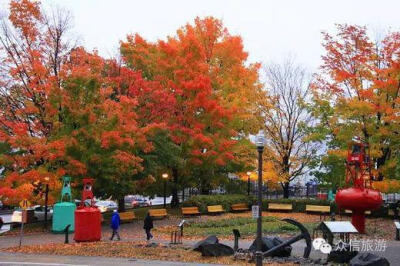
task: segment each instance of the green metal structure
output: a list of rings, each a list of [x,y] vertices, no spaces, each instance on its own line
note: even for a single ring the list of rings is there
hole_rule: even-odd
[[[60,202],[56,203],[53,208],[53,214],[52,233],[64,233],[66,226],[70,224],[69,232],[74,232],[74,227],[75,223],[74,218],[74,214],[76,206],[72,201],[71,186],[70,188],[71,181],[71,177],[67,176],[63,176],[63,187],[61,193],[61,198]]]

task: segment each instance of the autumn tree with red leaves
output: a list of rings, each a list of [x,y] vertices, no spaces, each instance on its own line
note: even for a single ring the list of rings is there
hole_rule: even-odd
[[[248,55],[243,50],[241,38],[237,36],[231,36],[219,20],[210,17],[203,19],[196,18],[194,25],[188,24],[177,31],[177,35],[154,43],[148,42],[138,35],[129,35],[126,41],[121,43],[121,53],[126,66],[133,70],[141,71],[146,79],[158,82],[162,90],[169,95],[168,102],[160,103],[171,107],[158,119],[166,124],[166,129],[177,150],[174,163],[169,165],[175,185],[173,189],[173,200],[172,205],[178,205],[177,188],[178,182],[185,183],[189,176],[200,179],[198,183],[204,193],[211,188],[212,179],[223,173],[218,170],[235,160],[235,146],[239,145],[248,132],[258,129],[257,117],[258,111],[256,106],[262,97],[261,87],[258,81],[258,65],[244,66]]]
[[[146,126],[138,125],[135,111],[138,103],[136,99],[127,95],[115,95],[112,81],[106,74],[112,63],[106,61],[95,53],[88,53],[82,48],[69,47],[64,37],[68,19],[57,12],[51,19],[47,19],[41,12],[38,2],[22,1],[11,1],[9,23],[5,21],[0,39],[4,53],[1,84],[0,140],[5,148],[0,157],[1,164],[5,167],[4,173],[5,177],[0,184],[0,193],[6,202],[14,203],[23,198],[28,198],[39,203],[41,199],[32,196],[34,182],[43,182],[48,176],[52,191],[59,186],[58,179],[65,174],[73,176],[77,181],[86,176],[97,179],[98,195],[109,196],[121,200],[130,190],[137,173],[143,170],[142,159],[137,155],[139,151],[145,153],[152,149],[152,145],[147,140],[145,135],[151,131],[151,121]]]
[[[326,52],[322,57],[323,61],[320,72],[313,85],[314,100],[313,113],[321,121],[315,132],[316,136],[328,139],[328,155],[322,157],[320,168],[333,169],[326,174],[319,174],[320,178],[328,177],[332,180],[334,178],[331,174],[338,168],[333,165],[340,164],[343,169],[343,163],[335,163],[339,160],[343,161],[347,148],[347,144],[355,135],[370,144],[372,163],[375,167],[374,174],[376,179],[400,177],[399,145],[400,93],[400,32],[389,33],[380,41],[371,40],[365,27],[350,25],[337,25],[337,32],[335,36],[325,32],[323,45]],[[336,171],[339,175],[343,175],[344,171]]]
[[[259,64],[247,64],[247,54],[243,49],[241,37],[229,34],[220,21],[213,18],[196,19],[194,25],[188,24],[177,31],[177,35],[151,44],[138,35],[130,36],[121,45],[122,62],[113,59],[105,60],[95,52],[87,52],[84,48],[74,46],[68,38],[69,16],[67,12],[56,11],[49,15],[42,12],[39,1],[13,0],[10,4],[10,16],[2,22],[1,45],[0,91],[0,163],[4,168],[0,188],[1,199],[9,203],[15,203],[24,197],[36,202],[42,201],[40,195],[32,195],[33,184],[49,179],[51,191],[57,192],[60,186],[59,179],[64,174],[71,175],[78,184],[82,177],[96,178],[96,195],[117,199],[123,209],[123,196],[133,192],[143,192],[148,184],[156,182],[162,172],[170,170],[175,184],[173,191],[173,205],[178,205],[177,186],[199,186],[205,194],[227,176],[228,172],[237,172],[245,170],[249,158],[241,155],[254,149],[247,137],[250,132],[257,132],[261,122],[259,104],[265,99],[258,78]]]
[[[49,141],[49,137],[59,122],[57,115],[59,107],[51,102],[60,95],[61,85],[66,73],[62,70],[72,46],[68,45],[65,34],[69,26],[69,13],[55,13],[50,17],[42,14],[39,2],[24,0],[10,2],[10,14],[8,20],[4,19],[1,23],[0,48],[1,55],[0,82],[0,141],[7,147],[7,151],[0,155],[0,164],[3,165],[6,178],[1,185],[1,194],[7,198],[17,200],[21,198],[31,198],[32,183],[38,181],[44,182],[44,177],[49,177],[52,188],[58,183],[53,181],[57,173],[48,169],[46,162],[51,161],[62,153],[62,143]]]

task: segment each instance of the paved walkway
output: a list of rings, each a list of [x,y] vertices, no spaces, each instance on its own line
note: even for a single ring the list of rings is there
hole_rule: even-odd
[[[8,253],[0,252],[0,265],[5,266],[26,265],[61,266],[83,266],[94,265],[99,266],[120,265],[124,266],[126,265],[133,266],[131,265],[140,266],[158,265],[165,266],[181,266],[208,265],[212,264],[186,263],[165,261],[149,260],[118,258],[95,257],[75,256],[60,256],[50,255],[32,254]]]
[[[91,257],[69,256],[61,256],[39,255],[0,253],[0,265],[8,265],[3,263],[5,261],[17,261],[20,259],[27,262],[50,263],[56,264],[47,264],[57,266],[59,262],[70,264],[101,265],[111,265],[114,259],[119,265],[132,264],[132,261],[125,259],[105,258],[101,258],[101,264],[99,264],[99,259]],[[32,245],[50,243],[64,243],[64,235],[59,235],[48,233],[38,233],[24,236],[23,245]],[[122,225],[121,236],[124,241],[144,241],[144,234],[141,223],[136,222],[132,224],[126,224]],[[371,252],[387,258],[392,265],[400,265],[400,241],[386,241],[387,246],[384,252]],[[19,236],[0,236],[0,248],[4,248],[17,246],[19,242]],[[166,262],[160,263],[156,261],[137,260],[134,265],[191,265],[189,264]],[[292,254],[298,256],[302,256],[304,251],[305,245],[305,241],[300,241],[293,244]],[[166,225],[177,224],[179,219],[159,220],[155,221],[155,227]],[[103,226],[103,237],[102,241],[109,241],[110,231],[109,226]],[[319,251],[312,250],[310,257],[314,259],[327,257]],[[239,243],[239,248],[247,248],[251,245],[251,241],[242,239]],[[159,237],[156,232],[154,242],[163,243],[168,243],[167,239]],[[184,244],[189,245],[193,245],[198,241],[184,239]],[[221,240],[220,242],[233,247],[233,241],[227,240]],[[73,233],[69,238],[72,243]]]

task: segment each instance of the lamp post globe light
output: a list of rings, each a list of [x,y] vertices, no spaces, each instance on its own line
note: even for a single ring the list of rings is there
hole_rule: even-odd
[[[162,177],[164,181],[164,202],[163,206],[164,204],[164,210],[166,207],[166,182],[168,178],[168,174],[167,173],[163,173],[162,176]]]
[[[258,207],[257,230],[257,242],[256,261],[256,265],[258,266],[262,266],[262,262],[263,258],[262,253],[262,155],[264,150],[265,140],[264,136],[262,132],[260,132],[257,136],[256,141],[256,145],[258,153]]]

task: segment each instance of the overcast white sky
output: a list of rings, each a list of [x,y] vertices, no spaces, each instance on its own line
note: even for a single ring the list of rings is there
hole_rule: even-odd
[[[159,0],[155,1],[115,0],[42,0],[45,5],[58,5],[71,11],[73,15],[74,32],[80,36],[81,43],[90,49],[97,48],[104,57],[115,54],[118,47],[119,40],[124,39],[128,33],[138,33],[145,38],[152,41],[174,34],[179,27],[193,20],[197,16],[201,17],[210,15],[223,20],[224,24],[232,34],[237,34],[242,36],[246,50],[249,54],[249,62],[259,62],[280,61],[288,55],[294,56],[311,71],[315,71],[320,63],[320,57],[323,52],[321,45],[321,31],[325,30],[331,32],[335,31],[334,23],[344,23],[365,25],[373,31],[400,30],[400,1],[379,0],[337,0],[333,1],[321,0],[295,0],[241,1],[205,0],[199,1]],[[4,5],[7,0],[0,0]]]

